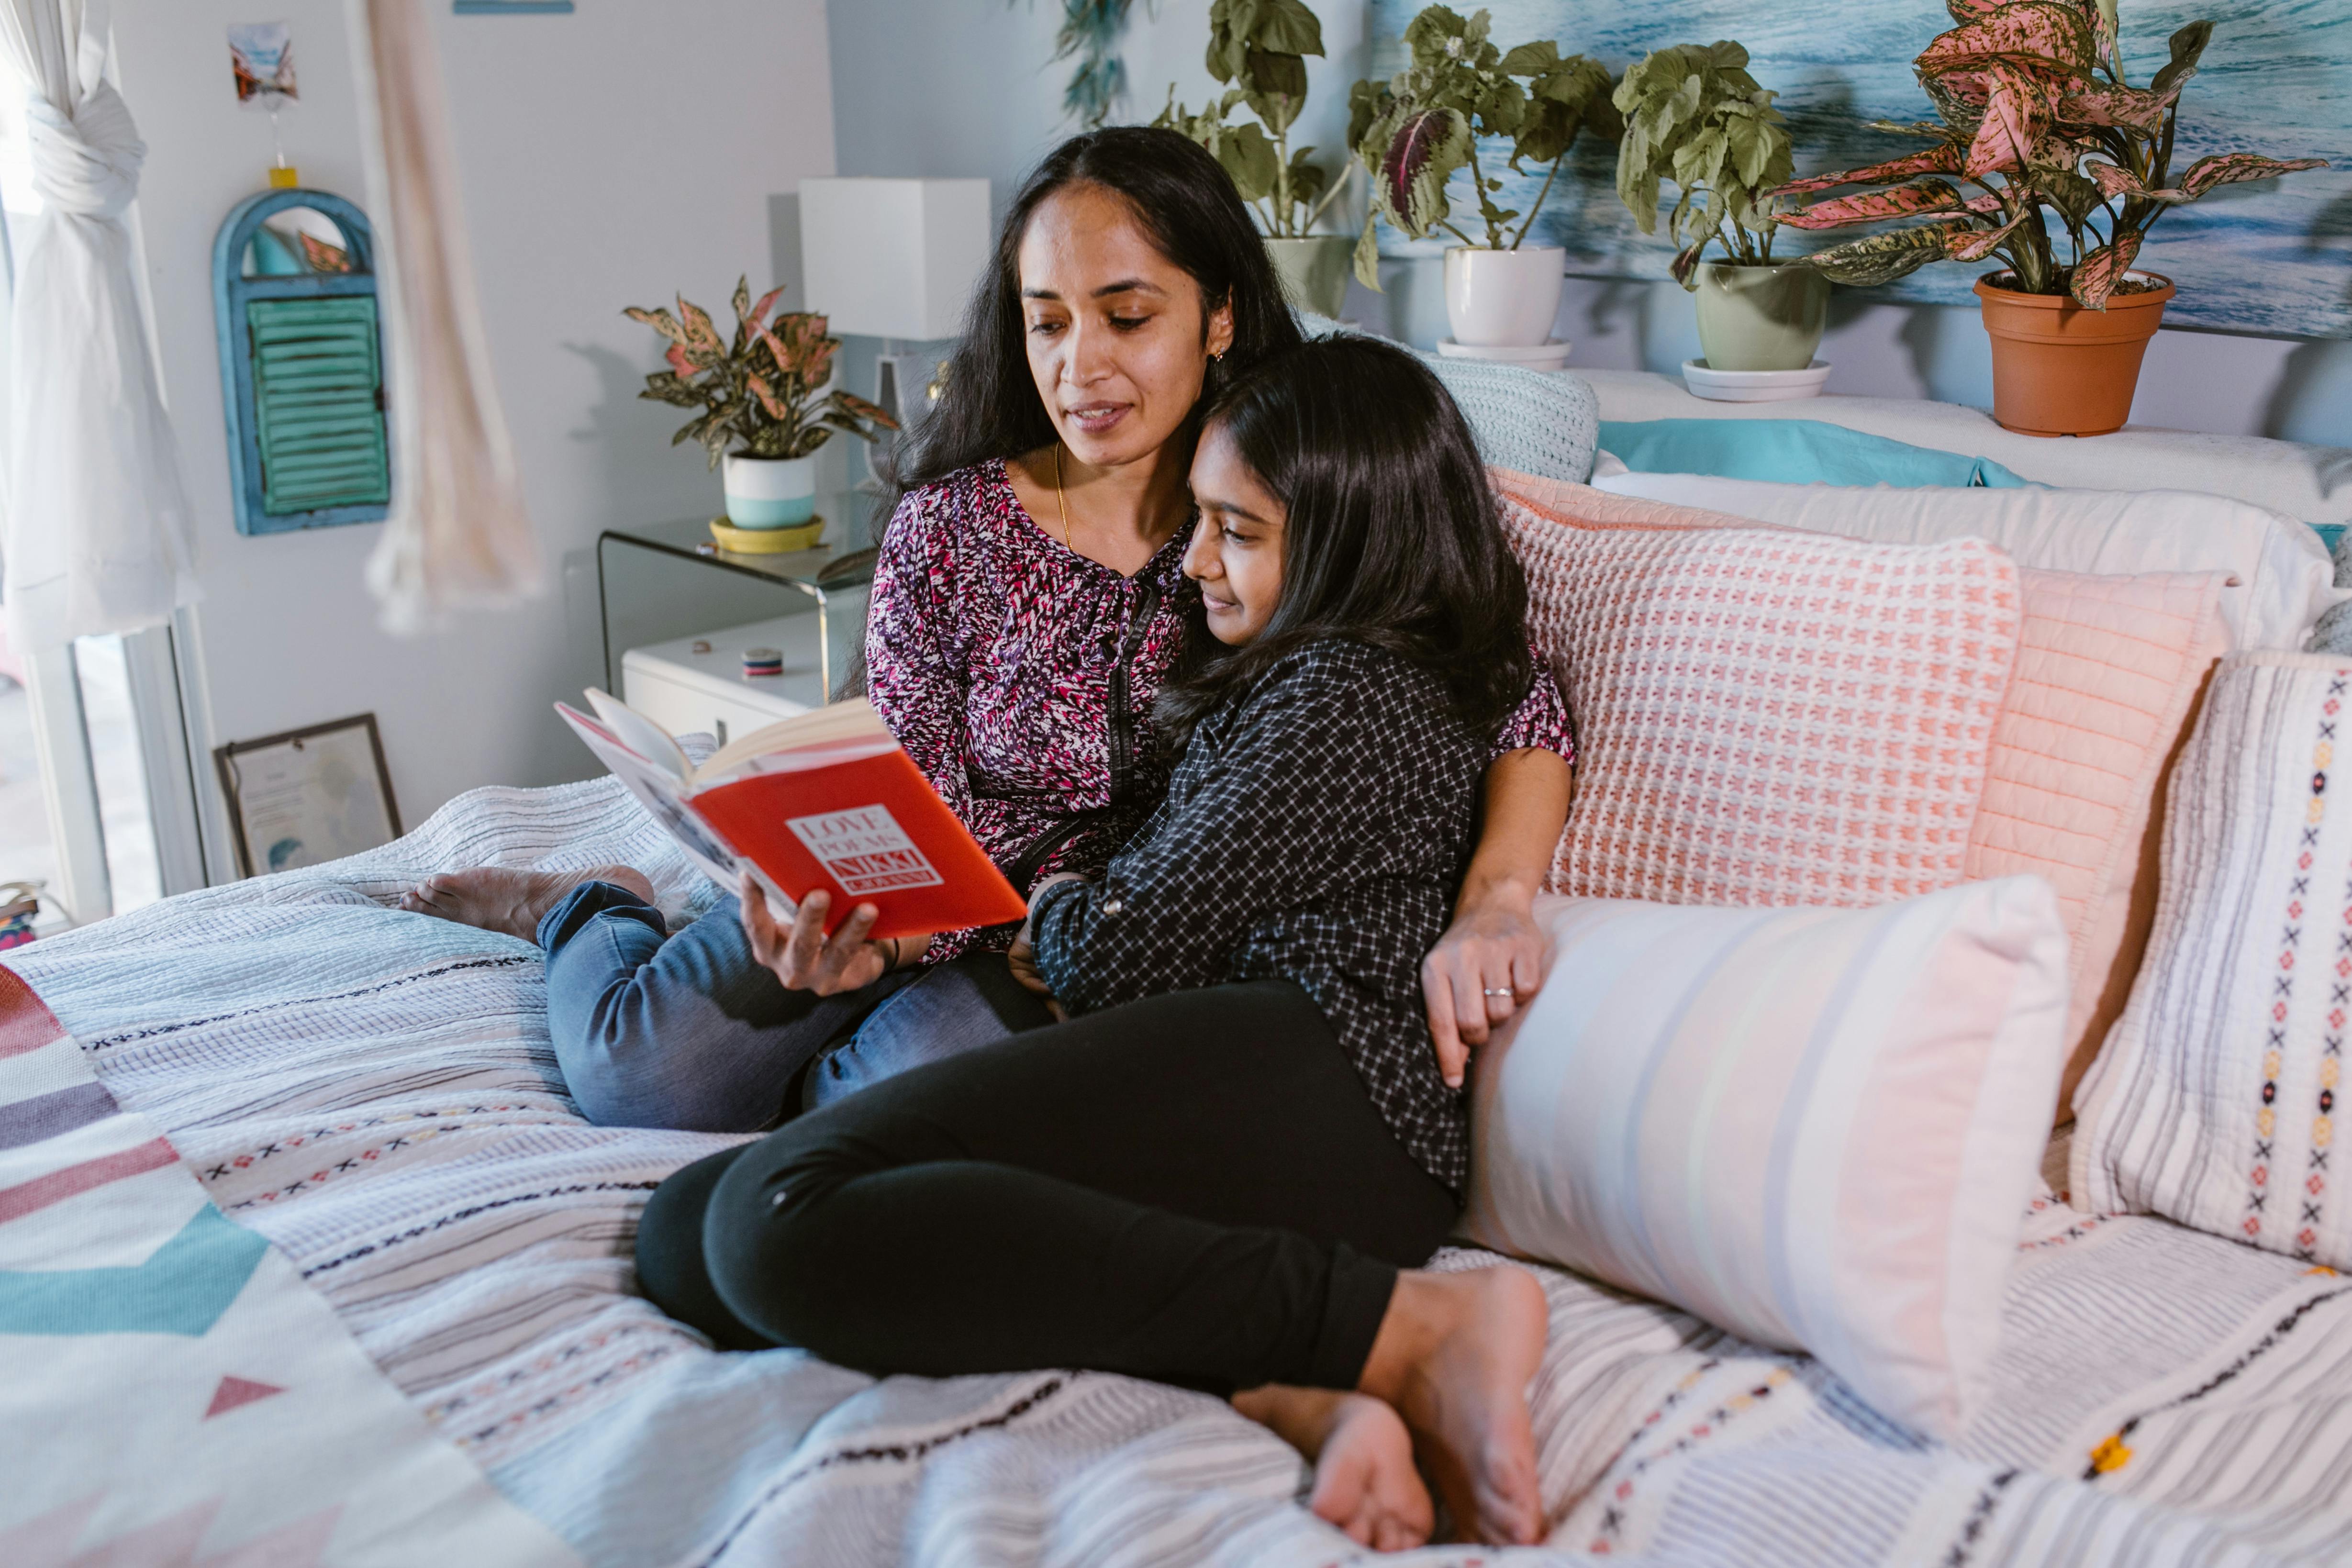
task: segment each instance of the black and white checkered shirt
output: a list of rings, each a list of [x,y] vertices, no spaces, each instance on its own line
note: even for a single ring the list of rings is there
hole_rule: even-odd
[[[1170,991],[1265,978],[1292,978],[1318,1003],[1399,1142],[1432,1174],[1459,1193],[1467,1176],[1467,1105],[1440,1077],[1422,999],[1419,962],[1443,933],[1471,850],[1478,789],[1493,747],[1450,715],[1441,680],[1399,655],[1345,640],[1325,640],[1301,648],[1275,664],[1249,692],[1204,716],[1174,771],[1164,803],[1094,883],[1059,883],[1040,896],[1033,925],[1039,968],[1072,1015]]]

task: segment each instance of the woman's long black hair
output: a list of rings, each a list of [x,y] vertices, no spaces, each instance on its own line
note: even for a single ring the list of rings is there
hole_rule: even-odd
[[[1286,507],[1281,600],[1259,637],[1231,654],[1198,664],[1160,693],[1154,726],[1180,749],[1201,717],[1230,695],[1245,690],[1278,658],[1307,642],[1339,636],[1392,650],[1444,676],[1457,716],[1484,736],[1493,734],[1525,696],[1532,675],[1524,573],[1507,547],[1472,432],[1442,382],[1411,353],[1378,340],[1348,335],[1309,342],[1273,354],[1208,402],[1203,425],[1230,437],[1242,458]],[[1190,653],[1211,637],[1196,618]]]
[[[1234,338],[1209,387],[1301,340],[1264,246],[1230,177],[1209,152],[1176,131],[1145,127],[1114,127],[1078,135],[1062,143],[1030,173],[1004,217],[989,271],[976,287],[940,402],[893,465],[890,516],[903,494],[982,461],[1011,457],[1048,445],[1058,438],[1029,370],[1018,266],[1019,249],[1033,214],[1050,195],[1073,185],[1090,183],[1115,193],[1129,204],[1159,252],[1199,284],[1204,315],[1229,303]]]

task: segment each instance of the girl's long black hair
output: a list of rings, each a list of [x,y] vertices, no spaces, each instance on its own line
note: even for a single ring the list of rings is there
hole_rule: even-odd
[[[891,467],[891,511],[905,493],[977,463],[1016,455],[1051,444],[1058,438],[1029,370],[1018,267],[1018,252],[1033,214],[1050,195],[1073,185],[1090,183],[1115,193],[1129,204],[1157,249],[1199,285],[1204,314],[1230,303],[1234,338],[1208,389],[1301,339],[1261,239],[1228,175],[1209,152],[1176,131],[1145,127],[1115,127],[1081,134],[1063,142],[1029,174],[1004,216],[990,268],[975,288],[940,402]]]
[[[1241,457],[1286,508],[1281,600],[1260,636],[1231,654],[1196,664],[1159,695],[1154,725],[1175,748],[1185,746],[1198,719],[1230,695],[1244,691],[1278,658],[1307,642],[1338,636],[1391,650],[1444,676],[1456,716],[1482,735],[1493,734],[1526,695],[1532,674],[1524,574],[1504,538],[1483,464],[1466,423],[1442,382],[1411,353],[1378,340],[1349,335],[1307,342],[1275,354],[1228,385],[1204,410],[1204,425],[1231,438]],[[1208,646],[1211,635],[1196,616],[1188,654]]]

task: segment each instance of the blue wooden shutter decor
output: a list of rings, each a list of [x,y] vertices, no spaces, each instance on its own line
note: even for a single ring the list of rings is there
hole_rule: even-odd
[[[387,515],[391,478],[383,387],[383,360],[372,228],[352,203],[322,192],[296,188],[260,193],[235,207],[215,238],[214,270],[226,418],[238,532],[248,535],[380,520]],[[245,277],[245,260],[267,218],[297,206],[317,211],[340,228],[352,270]]]

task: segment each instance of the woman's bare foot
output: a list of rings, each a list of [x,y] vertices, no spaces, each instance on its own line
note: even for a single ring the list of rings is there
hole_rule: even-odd
[[[565,894],[588,882],[602,881],[620,885],[654,904],[654,888],[646,877],[628,866],[608,865],[578,872],[542,872],[487,866],[436,874],[402,895],[399,907],[535,942],[539,921]]]
[[[1402,1272],[1358,1386],[1391,1406],[1410,1427],[1417,1453],[1447,1505],[1456,1529],[1493,1544],[1534,1544],[1542,1531],[1542,1508],[1527,1390],[1540,1364],[1548,1330],[1548,1310],[1540,1285],[1525,1270],[1508,1265],[1459,1273]]]
[[[1361,1544],[1381,1552],[1403,1551],[1425,1544],[1434,1523],[1431,1498],[1413,1465],[1412,1437],[1392,1407],[1367,1395],[1270,1385],[1233,1396],[1236,1409],[1282,1436],[1315,1465],[1315,1480],[1309,1500],[1310,1511]]]

